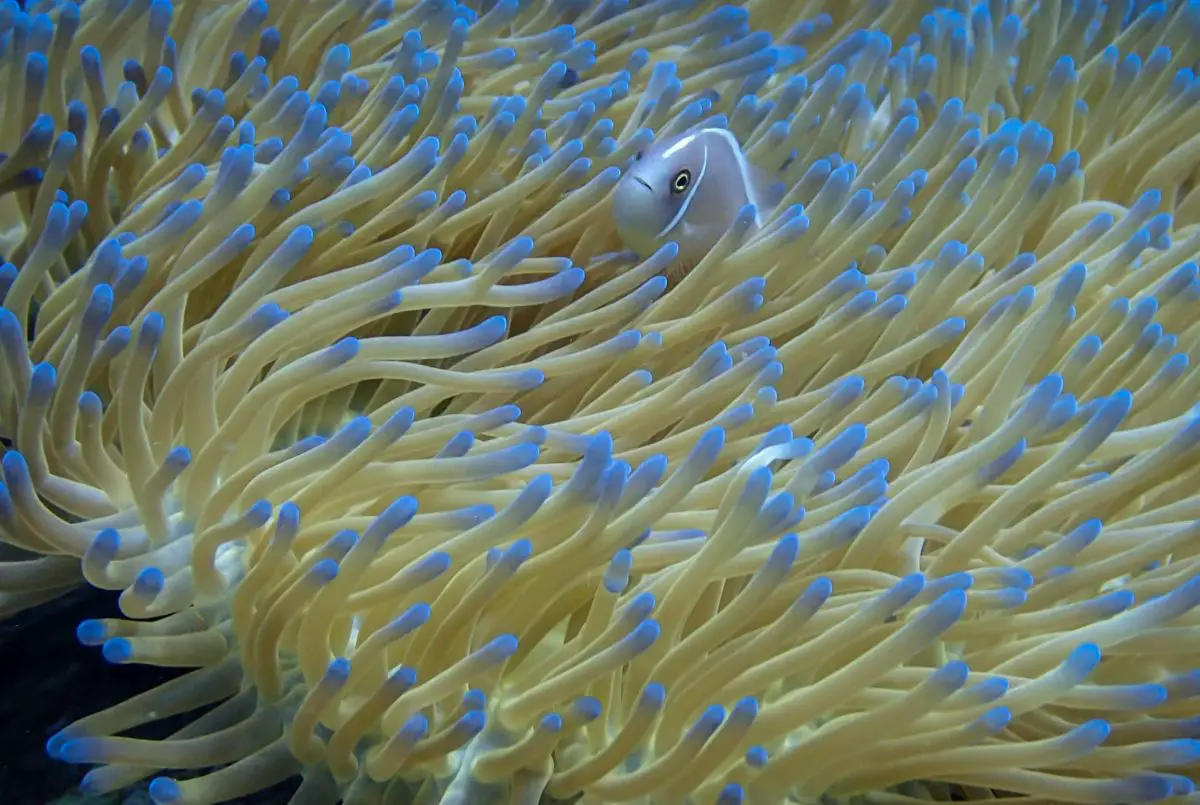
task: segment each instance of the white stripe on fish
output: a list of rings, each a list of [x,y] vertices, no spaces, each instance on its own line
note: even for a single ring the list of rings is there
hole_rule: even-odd
[[[701,168],[687,195],[673,219],[657,234],[662,237],[675,228],[687,213],[694,198],[701,188],[708,164],[708,147],[704,146]]]

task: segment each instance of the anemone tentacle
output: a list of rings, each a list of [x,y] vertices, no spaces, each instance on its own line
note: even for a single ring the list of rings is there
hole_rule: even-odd
[[[0,2],[0,254],[0,613],[17,612],[85,584],[117,593],[122,618],[84,620],[76,635],[108,662],[181,668],[173,681],[68,725],[46,743],[53,758],[90,766],[81,788],[97,795],[143,785],[156,805],[216,805],[297,778],[292,804],[627,802],[655,805],[995,801],[1110,803],[1193,800],[1200,767],[1200,140],[1200,3],[850,0],[454,2],[447,0],[29,2]],[[665,239],[642,255],[625,251],[613,222],[617,183],[651,145],[699,126],[729,129],[747,159],[783,183],[779,205],[741,208],[703,258],[680,270],[681,243]],[[211,707],[162,741],[129,736],[134,727]]]

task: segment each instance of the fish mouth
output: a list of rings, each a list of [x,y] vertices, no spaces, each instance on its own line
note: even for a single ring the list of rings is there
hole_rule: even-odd
[[[634,176],[634,180],[636,181],[652,192],[653,192],[653,188],[646,181],[639,177]]]

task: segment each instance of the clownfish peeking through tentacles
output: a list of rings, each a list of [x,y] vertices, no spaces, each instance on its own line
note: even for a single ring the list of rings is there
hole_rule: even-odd
[[[746,204],[754,204],[757,210],[755,227],[759,227],[783,196],[783,183],[747,160],[734,134],[725,128],[697,128],[657,143],[637,158],[615,188],[612,212],[617,233],[625,247],[644,259],[668,241],[675,241],[680,252],[667,278],[674,282],[697,264],[721,238]]]

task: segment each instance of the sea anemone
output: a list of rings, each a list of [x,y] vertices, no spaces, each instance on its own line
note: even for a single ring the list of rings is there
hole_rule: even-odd
[[[157,805],[209,805],[299,777],[293,805],[536,802],[545,798],[678,805],[985,800],[1088,802],[1189,801],[1200,766],[1200,282],[1200,137],[1200,3],[844,0],[451,2],[122,0],[5,2],[0,7],[5,76],[1,161],[0,428],[6,440],[0,494],[0,608],[13,612],[83,583],[118,593],[123,618],[83,621],[77,635],[108,661],[188,669],[170,682],[69,725],[48,740],[51,756],[86,765],[85,792],[109,793],[146,780]],[[698,264],[673,274],[679,243],[631,255],[616,236],[610,203],[621,173],[653,142],[697,126],[729,128],[752,163],[778,176],[787,192],[770,211],[744,207]],[[126,734],[136,727],[194,711],[194,720],[161,741]]]

